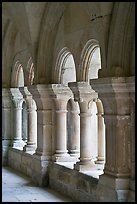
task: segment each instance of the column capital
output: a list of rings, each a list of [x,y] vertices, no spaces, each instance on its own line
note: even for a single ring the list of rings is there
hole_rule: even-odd
[[[32,96],[34,99],[36,103],[37,107],[38,110],[42,110],[51,109],[52,107],[51,99],[49,91],[48,86],[47,84],[39,84],[37,85],[32,85],[27,87],[29,92],[33,95]]]
[[[81,81],[83,82],[73,82],[71,83],[70,81],[69,86],[70,88],[73,92],[74,96],[74,100],[79,102],[81,112],[88,112],[90,110],[91,112],[91,108],[92,102],[97,100],[98,95],[91,87],[88,82],[85,82]]]
[[[69,99],[73,98],[73,94],[69,87],[67,85],[61,84],[52,84],[48,86],[49,88],[50,95],[53,100],[56,110],[64,110],[64,112],[67,108],[67,104]]]
[[[11,97],[14,105],[15,107],[16,108],[17,108],[21,109],[22,107],[23,100],[24,100],[22,95],[20,91],[19,92],[19,88],[10,88],[11,93]]]
[[[97,98],[97,94],[91,87],[88,82],[83,82],[83,81],[81,82],[72,82],[68,83],[68,84],[70,88],[73,92],[75,101],[81,102],[87,100],[87,101],[92,100],[96,100]]]
[[[61,84],[50,84],[49,86],[48,84],[49,92],[50,94],[53,99],[54,99],[54,98],[58,100],[58,99],[61,100],[59,99],[63,100],[61,99],[66,100],[68,100],[72,98],[73,98],[73,94],[69,87],[67,85]]]
[[[31,97],[32,97],[32,94],[29,92],[27,87],[19,87],[19,89],[24,98]]]
[[[29,92],[27,87],[20,87],[19,89],[26,101],[27,106],[27,110],[30,111],[36,110],[37,109],[35,101],[34,101],[31,93]]]

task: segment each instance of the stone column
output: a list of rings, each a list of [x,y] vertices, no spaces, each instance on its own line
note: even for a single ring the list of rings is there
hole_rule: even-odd
[[[24,97],[26,101],[27,105],[27,115],[28,121],[27,119],[28,123],[27,125],[28,129],[28,134],[27,143],[23,148],[24,151],[26,152],[30,152],[30,151],[34,152],[36,150],[37,136],[37,119],[36,104],[32,97],[31,93],[28,91],[27,87],[21,87],[20,90]]]
[[[72,122],[71,120],[72,124],[72,128],[71,131],[72,129],[71,135],[72,133],[71,137],[70,146],[70,155],[75,157],[79,157],[80,155],[80,119],[79,112],[80,114],[78,102],[76,102],[72,99],[70,99],[71,105],[71,116]]]
[[[49,91],[48,89],[48,85],[40,84],[38,85],[32,85],[27,87],[29,92],[31,93],[33,98],[36,103],[37,107],[37,147],[35,153],[34,155],[33,153],[33,167],[32,165],[33,173],[32,178],[34,182],[38,185],[42,186],[43,185],[48,185],[48,166],[50,162],[52,159],[52,100],[50,97]]]
[[[131,134],[129,139],[130,153],[130,159],[129,163],[131,171],[130,182],[130,188],[128,202],[135,202],[135,77],[128,77],[127,80],[127,85],[130,95],[130,105],[131,109],[130,107],[131,113]]]
[[[3,165],[7,165],[8,161],[8,151],[10,145],[11,147],[12,139],[12,113],[11,108],[12,110],[12,104],[10,90],[7,88],[2,88],[2,163]]]
[[[97,112],[98,120],[98,155],[96,163],[100,164],[104,164],[105,162],[105,128],[103,115],[104,115],[103,107],[101,102],[98,98],[96,104],[97,105],[97,109],[98,113]]]
[[[52,158],[53,158],[54,161],[70,161],[70,155],[68,154],[67,145],[67,105],[68,101],[73,95],[71,91],[68,87],[68,86],[61,84],[52,84],[50,85],[49,86],[50,94],[53,100],[54,108],[54,109],[56,113],[56,120],[55,143],[56,141],[55,153]]]
[[[114,78],[107,78],[93,79],[89,81],[93,89],[98,92],[99,97],[103,103],[104,111],[104,117],[106,129],[106,161],[104,170],[104,174],[100,176],[98,187],[99,193],[99,197],[101,202],[114,201],[114,202],[127,201],[128,192],[129,186],[129,182],[130,172],[128,162],[128,138],[130,134],[130,102],[129,93],[126,84],[126,78],[122,77]]]
[[[72,82],[74,83],[69,83],[69,86],[72,90],[74,94],[74,98],[77,102],[78,101],[80,109],[80,161],[78,161],[74,167],[77,170],[87,170],[91,168],[95,165],[94,162],[93,160],[92,162],[92,151],[91,144],[92,140],[91,125],[91,115],[92,117],[91,109],[93,101],[94,100],[97,98],[97,94],[91,89],[90,85],[86,82]]]
[[[13,115],[14,121],[13,128],[14,126],[14,135],[12,145],[13,147],[17,147],[22,148],[25,144],[22,137],[22,109],[23,97],[18,88],[10,88],[11,93],[12,97],[13,104],[14,106],[14,111]]]

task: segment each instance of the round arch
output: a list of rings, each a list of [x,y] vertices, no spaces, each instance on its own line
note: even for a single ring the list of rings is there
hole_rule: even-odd
[[[27,85],[32,85],[34,80],[34,64],[32,58],[33,57],[30,57],[27,64],[27,68],[26,69],[28,70],[26,70],[28,74],[27,73],[26,79],[27,77],[26,81],[28,83],[25,85],[29,86]]]
[[[89,75],[90,65],[91,59],[93,55],[97,48],[99,48],[99,43],[98,41],[94,39],[90,39],[86,44],[83,49],[81,54],[81,58],[79,68],[79,75],[78,77],[80,81],[88,81]]]
[[[53,73],[53,81],[56,83],[67,83],[71,81],[76,81],[76,74],[75,65],[73,57],[71,53],[67,47],[64,47],[59,53],[56,61],[55,70]],[[65,77],[66,75],[66,79],[64,79]]]
[[[16,61],[14,66],[13,69],[11,79],[11,87],[23,87],[24,85],[24,74],[22,64],[18,61]]]

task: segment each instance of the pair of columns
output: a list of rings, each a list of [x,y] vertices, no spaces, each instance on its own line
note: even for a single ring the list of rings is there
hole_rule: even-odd
[[[92,118],[91,109],[93,101],[97,100],[97,93],[91,89],[91,86],[86,82],[78,82],[76,83],[70,83],[70,88],[67,86],[59,84],[43,85],[36,85],[29,87],[29,90],[32,94],[35,100],[38,105],[38,132],[40,132],[39,137],[36,153],[36,155],[40,155],[44,159],[48,160],[61,161],[71,161],[74,159],[69,155],[77,155],[76,153],[80,152],[80,161],[75,164],[75,169],[79,170],[92,168],[90,167],[94,165],[94,162],[92,161],[93,157],[91,145],[92,140],[91,127],[91,116]],[[78,122],[78,111],[73,106],[72,111],[72,134],[73,132],[72,138],[73,142],[70,154],[68,154],[67,145],[67,106],[69,99],[73,103],[72,106],[75,104],[73,99],[79,103],[80,111],[80,125]],[[101,154],[99,159],[102,159]],[[80,144],[80,150],[79,149],[79,142]],[[53,106],[51,105],[53,101]],[[52,139],[50,138],[52,134]]]
[[[13,147],[22,148],[25,150],[23,151],[34,151],[36,147],[37,129],[37,120],[36,105],[31,95],[28,91],[26,87],[22,87],[24,88],[16,88],[11,88],[10,91],[13,104],[13,138],[12,145]],[[27,127],[28,131],[27,144],[23,141],[22,134],[22,105],[24,100],[26,101],[27,107]],[[22,95],[21,93],[22,91]],[[24,99],[23,97],[24,95]]]

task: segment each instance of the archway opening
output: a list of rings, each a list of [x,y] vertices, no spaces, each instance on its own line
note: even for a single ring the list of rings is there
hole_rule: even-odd
[[[65,60],[64,58],[63,66],[61,68],[61,83],[66,84],[68,84],[68,82],[75,82],[76,80],[75,64],[74,61],[72,54],[69,54],[66,58]]]
[[[24,77],[23,68],[21,64],[20,64],[17,71],[17,77],[16,75],[17,79],[16,77],[17,87],[24,87]]]
[[[94,51],[93,49],[93,51],[90,62],[89,67],[89,69],[88,80],[98,78],[98,70],[101,69],[101,63],[100,48],[98,47],[96,47]]]

